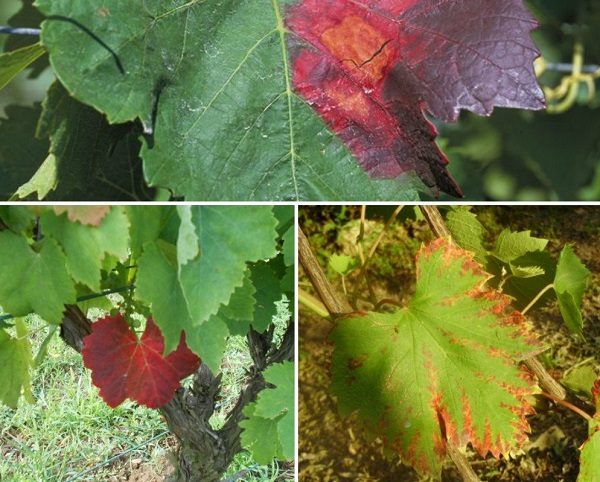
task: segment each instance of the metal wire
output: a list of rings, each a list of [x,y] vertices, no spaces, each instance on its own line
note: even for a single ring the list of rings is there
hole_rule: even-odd
[[[31,28],[15,28],[7,26],[0,26],[0,34],[28,35],[31,36],[39,36],[41,32],[41,29]]]

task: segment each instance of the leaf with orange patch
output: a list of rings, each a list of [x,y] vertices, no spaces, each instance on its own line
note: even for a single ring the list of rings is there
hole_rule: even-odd
[[[84,365],[92,371],[92,381],[100,390],[100,394],[107,404],[114,408],[128,398],[151,408],[157,408],[166,404],[172,399],[181,379],[195,372],[199,368],[200,360],[187,346],[182,332],[179,347],[167,356],[163,357],[164,347],[164,340],[161,332],[152,319],[149,318],[144,332],[140,339],[131,330],[121,314],[113,317],[108,316],[92,324],[92,334],[84,338],[84,346],[82,352]]]
[[[350,316],[340,321],[331,336],[335,346],[333,365],[333,387],[343,414],[355,412],[368,429],[420,473],[439,477],[448,440],[457,447],[469,443],[483,456],[490,453],[497,457],[522,444],[529,429],[525,416],[533,411],[525,397],[537,391],[533,379],[517,364],[518,360],[540,348],[523,316],[510,307],[508,297],[485,287],[489,276],[473,258],[473,254],[454,246],[447,239],[438,239],[421,249],[417,257],[417,278],[415,294],[407,306],[393,313],[372,313],[359,317]]]
[[[59,80],[75,99],[100,111],[111,124],[141,123],[145,133],[141,152],[144,176],[150,186],[170,189],[176,197],[184,196],[187,200],[238,201],[253,200],[414,200],[421,182],[413,182],[415,173],[434,190],[460,196],[460,189],[446,170],[447,159],[434,142],[437,131],[425,116],[429,114],[441,121],[455,121],[461,108],[488,115],[494,106],[536,109],[543,108],[543,97],[534,73],[533,60],[539,54],[529,35],[536,23],[521,0],[224,0],[146,2],[140,14],[140,0],[103,0],[102,6],[110,15],[98,15],[98,2],[35,1],[43,15],[69,17],[104,41],[100,44],[69,22],[44,21],[41,38]],[[74,125],[78,118],[66,116]]]

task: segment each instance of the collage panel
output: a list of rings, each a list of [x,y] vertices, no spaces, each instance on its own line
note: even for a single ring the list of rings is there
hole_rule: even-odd
[[[596,481],[598,474],[599,359],[600,324],[598,318],[600,206],[460,206],[320,205],[299,207],[299,481],[420,481],[424,480],[545,481]]]
[[[600,367],[595,254],[600,205],[600,1],[592,0],[0,0],[0,482],[67,481],[287,482],[291,481],[600,482]]]
[[[600,73],[600,5],[594,0],[457,0],[442,3],[431,0],[396,0],[361,2],[346,0],[248,0],[162,1],[114,0],[93,1],[1,0],[0,17],[0,200],[78,201],[301,202],[403,202],[438,199],[445,201],[591,201],[600,199],[598,88]]]
[[[9,482],[85,480],[94,481],[132,480],[149,481],[294,480],[295,438],[295,240],[295,206],[244,205],[240,206],[155,205],[151,206],[87,205],[0,205],[0,266],[0,480]]]

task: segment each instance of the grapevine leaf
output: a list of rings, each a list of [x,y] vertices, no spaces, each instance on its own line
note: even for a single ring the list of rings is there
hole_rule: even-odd
[[[0,54],[0,90],[4,88],[15,76],[21,72],[42,55],[44,54],[45,50],[40,43],[35,43],[35,44],[12,51]]]
[[[393,177],[413,169],[428,187],[459,197],[462,192],[445,168],[448,160],[435,144],[436,129],[424,116],[425,111],[443,121],[456,121],[461,108],[488,115],[495,106],[541,109],[545,103],[533,69],[533,61],[539,54],[529,35],[535,22],[520,0],[485,2],[469,0],[449,2],[417,1],[360,2],[303,0],[290,8],[287,21],[289,27],[302,41],[292,41],[294,85],[300,93],[324,118],[333,130],[345,141],[367,171],[378,177]]]
[[[43,105],[43,111],[38,128],[38,135],[51,138],[50,152],[55,156],[57,187],[50,195],[50,199],[67,200],[144,200],[151,199],[151,192],[146,187],[141,168],[141,161],[138,156],[139,146],[132,124],[109,125],[101,114],[73,99],[59,83],[54,83],[50,88]]]
[[[185,335],[181,333],[181,340],[177,350],[163,357],[164,345],[162,334],[150,317],[144,332],[139,340],[130,329],[121,314],[114,317],[108,316],[92,324],[92,334],[84,338],[84,344],[82,352],[84,365],[92,371],[92,381],[100,390],[100,394],[107,404],[114,408],[128,398],[151,408],[161,407],[170,401],[179,385],[181,379],[195,372],[199,367],[200,359],[190,351],[185,342]]]
[[[226,317],[226,318],[238,321],[252,321],[256,302],[255,298],[256,290],[249,276],[251,274],[247,271],[244,277],[242,285],[235,288],[228,303],[222,306],[219,313]]]
[[[357,258],[347,255],[343,255],[333,254],[328,261],[328,265],[337,273],[344,276],[348,274],[358,266],[359,262]]]
[[[200,248],[198,244],[198,237],[193,223],[191,206],[178,206],[177,209],[181,222],[178,235],[177,244],[177,250],[178,264],[182,265],[195,258],[200,254]]]
[[[565,386],[579,395],[591,398],[592,396],[592,389],[596,380],[598,375],[593,362],[589,362],[582,365],[575,366],[562,376],[561,381]]]
[[[0,218],[4,224],[14,232],[22,232],[32,228],[36,218],[34,216],[28,207],[15,205],[2,205],[0,208]]]
[[[155,321],[160,328],[165,338],[165,353],[169,353],[176,349],[179,342],[180,334],[182,330],[186,331],[189,345],[195,352],[199,354],[192,342],[192,336],[191,331],[195,330],[178,277],[178,269],[176,257],[168,252],[174,253],[174,247],[164,242],[159,241],[145,244],[143,253],[138,261],[138,269],[135,294],[137,298],[150,306]],[[203,359],[207,362],[206,356],[202,353]]]
[[[18,199],[26,199],[35,196],[38,200],[46,198],[50,192],[56,189],[58,184],[57,173],[57,165],[55,156],[53,154],[49,154],[38,169],[28,181],[19,186],[14,197]]]
[[[72,223],[77,221],[84,225],[99,226],[102,220],[110,211],[110,206],[81,206],[83,205],[73,206],[62,205],[53,207],[54,212],[59,215],[67,211],[67,217]]]
[[[0,385],[0,401],[12,408],[16,408],[21,393],[30,394],[30,377],[29,370],[32,365],[32,352],[26,333],[18,334],[18,338],[13,338],[4,330],[0,328],[0,378],[2,382]],[[21,325],[21,330],[25,329],[22,322],[17,320],[17,330],[19,331],[19,322]]]
[[[505,263],[509,263],[531,252],[540,251],[544,250],[549,240],[532,237],[529,231],[517,232],[513,232],[508,229],[504,229],[499,235],[494,249],[492,254]]]
[[[255,414],[265,418],[275,419],[282,414],[293,414],[294,410],[294,365],[290,362],[286,362],[271,365],[263,373],[266,382],[275,386],[261,391],[257,398],[256,405]]]
[[[281,453],[282,449],[279,439],[278,426],[277,420],[262,418],[254,414],[255,404],[249,404],[244,410],[247,419],[240,422],[240,427],[244,429],[241,435],[241,442],[243,447],[251,452],[255,461],[261,464],[265,465],[270,463],[274,457]]]
[[[228,302],[235,288],[242,285],[248,262],[252,262],[273,257],[276,253],[275,239],[277,221],[270,206],[192,206],[192,216],[199,242],[201,255],[179,267],[179,277],[188,308],[196,324],[200,324],[218,311],[220,305]]]
[[[544,102],[531,65],[538,53],[528,35],[535,23],[519,0],[486,3],[484,8],[476,0],[464,0],[431,8],[428,2],[395,2],[378,8],[369,3],[254,0],[250,2],[217,1],[146,5],[142,16],[135,1],[106,1],[100,9],[91,2],[79,2],[74,6],[48,0],[37,0],[42,12],[55,17],[43,24],[42,40],[51,52],[52,64],[60,79],[77,98],[106,113],[111,123],[140,119],[151,139],[143,149],[146,171],[152,185],[164,185],[187,197],[207,199],[251,199],[396,198],[414,194],[392,179],[371,180],[307,104],[311,104],[352,151],[364,169],[374,176],[392,178],[407,171],[416,171],[426,184],[456,194],[461,192],[445,170],[446,158],[434,145],[435,130],[422,114],[425,109],[444,121],[455,119],[460,108],[488,114],[494,105],[541,109]],[[469,28],[455,28],[466,17],[474,19]],[[341,46],[336,40],[350,31],[355,32]],[[246,169],[250,157],[253,169]]]
[[[583,321],[580,309],[584,291],[586,287],[588,279],[591,273],[589,271],[573,251],[572,246],[566,245],[561,252],[556,270],[554,282],[554,287],[556,292],[560,310],[566,325],[571,332],[583,337]]]
[[[600,416],[596,415],[590,423],[590,436],[583,446],[581,451],[580,460],[580,471],[576,482],[600,482]]]
[[[0,278],[0,304],[5,310],[16,316],[22,316],[34,311],[48,322],[57,323],[61,321],[65,304],[75,304],[75,288],[67,270],[67,259],[56,242],[50,238],[44,239],[37,252],[30,247],[25,238],[4,230],[0,235],[0,264],[3,268],[3,274]]]
[[[294,365],[291,361],[270,366],[264,372],[265,381],[275,387],[262,390],[259,394],[256,402],[250,404],[243,410],[248,419],[239,424],[245,429],[242,435],[242,444],[251,451],[256,461],[260,463],[268,463],[275,456],[285,459],[292,459],[294,455]],[[271,443],[263,447],[263,443],[266,435],[270,436]]]
[[[292,224],[282,236],[283,244],[283,248],[284,262],[286,266],[293,266],[295,262],[295,226]]]
[[[128,254],[129,242],[129,224],[123,208],[117,206],[113,207],[95,206],[80,206],[74,211],[56,207],[53,209],[58,213],[63,212],[68,214],[58,216],[51,210],[44,212],[40,219],[42,227],[44,233],[53,238],[61,245],[67,257],[67,267],[74,280],[87,286],[96,292],[100,290],[101,273],[102,261],[107,254],[113,255],[120,259],[126,258]],[[89,222],[100,223],[91,226],[72,221],[82,219],[82,215]],[[100,221],[100,215],[106,216]]]
[[[538,266],[521,266],[510,264],[510,269],[513,276],[521,278],[531,278],[544,275],[546,271],[542,267]]]
[[[275,303],[282,298],[282,289],[279,276],[274,270],[272,266],[272,262],[266,262],[260,261],[250,267],[250,274],[252,283],[256,291],[254,296],[255,300],[254,307],[254,311],[250,319],[246,323],[239,320],[224,319],[228,326],[231,334],[240,335],[246,335],[251,327],[258,332],[264,332],[268,327],[277,311]]]
[[[227,339],[229,332],[227,325],[219,316],[213,315],[207,321],[187,332],[189,347],[196,353],[201,356],[204,363],[214,372],[220,370],[222,358],[226,348]]]
[[[373,313],[352,315],[340,321],[331,336],[335,347],[333,363],[333,389],[337,396],[343,413],[357,411],[359,418],[392,449],[419,471],[439,478],[447,440],[459,447],[469,443],[484,457],[489,451],[496,457],[525,442],[528,425],[525,416],[533,410],[525,397],[535,391],[534,381],[517,365],[516,360],[540,348],[521,314],[510,309],[510,298],[484,286],[489,276],[473,259],[473,254],[451,244],[445,239],[438,239],[420,250],[417,259],[417,282],[414,296],[407,307],[390,314]]]
[[[144,243],[156,241],[157,239],[167,237],[165,231],[165,226],[169,225],[170,219],[177,217],[176,213],[174,208],[169,206],[129,206],[127,210],[131,228],[130,230],[132,258],[136,259],[140,256]]]
[[[446,224],[451,233],[454,240],[459,246],[475,254],[475,258],[479,263],[484,263],[487,255],[487,251],[483,245],[483,241],[485,229],[478,219],[476,215],[472,212],[470,207],[462,206],[451,206],[446,216]]]
[[[41,105],[37,103],[32,107],[27,107],[12,105],[7,106],[5,110],[6,118],[0,118],[0,139],[4,139],[0,144],[0,193],[1,200],[7,200],[16,192],[21,185],[25,183],[34,175],[47,154],[49,145],[47,141],[35,138],[36,127],[41,111]],[[6,142],[9,138],[13,142]]]
[[[54,17],[42,23],[42,42],[50,49],[53,69],[68,91],[78,99],[106,114],[110,123],[121,123],[141,119],[148,140],[142,151],[147,177],[152,185],[167,187],[189,199],[233,200],[363,199],[416,200],[417,194],[410,180],[371,179],[344,146],[305,101],[292,91],[292,74],[286,46],[287,32],[283,22],[283,1],[254,0],[242,3],[234,1],[183,2],[145,4],[142,13],[138,1],[108,0],[100,8],[93,2],[85,1],[70,5],[49,0],[38,0],[37,4],[44,14]]]

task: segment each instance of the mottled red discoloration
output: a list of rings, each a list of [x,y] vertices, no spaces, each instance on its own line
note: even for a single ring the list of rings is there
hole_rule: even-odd
[[[294,87],[324,119],[335,133],[345,142],[364,168],[375,177],[394,178],[408,171],[415,171],[427,186],[441,190],[455,196],[462,196],[461,190],[445,168],[448,162],[447,158],[434,143],[437,132],[435,128],[423,115],[423,102],[418,99],[405,72],[396,68],[407,45],[411,45],[411,56],[425,55],[425,50],[419,51],[418,35],[412,31],[403,30],[400,24],[390,20],[389,15],[398,15],[416,4],[414,0],[399,2],[378,2],[376,9],[359,3],[342,1],[305,0],[287,10],[287,25],[303,42],[292,42],[291,48],[294,68]]]
[[[302,0],[289,7],[286,13],[286,25],[293,33],[290,42],[296,91],[307,100],[349,147],[367,171],[376,177],[395,177],[407,171],[414,171],[436,193],[441,190],[455,196],[462,196],[460,189],[446,169],[448,159],[435,145],[436,130],[425,116],[426,112],[443,121],[455,121],[461,108],[488,115],[495,106],[541,109],[544,105],[543,95],[536,81],[533,62],[538,53],[528,34],[536,23],[519,0],[480,3],[466,0],[447,2],[412,0]]]

